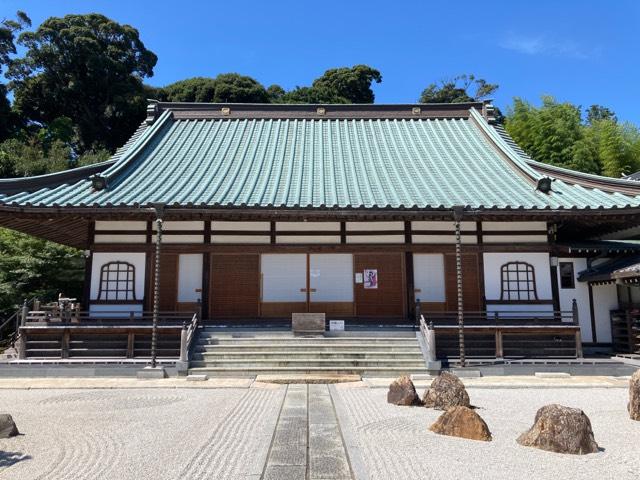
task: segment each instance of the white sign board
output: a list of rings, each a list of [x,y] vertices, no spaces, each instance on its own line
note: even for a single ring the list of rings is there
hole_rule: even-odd
[[[359,272],[355,273],[355,283],[358,284],[362,284],[363,282],[363,273]]]
[[[329,327],[330,331],[344,331],[345,329],[345,321],[343,320],[330,320],[329,323]]]

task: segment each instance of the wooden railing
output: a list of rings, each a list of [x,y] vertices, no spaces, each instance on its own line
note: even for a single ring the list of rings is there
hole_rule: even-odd
[[[635,354],[640,354],[640,310],[636,309],[628,309],[626,310],[617,310],[611,311],[611,317],[612,345],[614,352],[618,353]]]
[[[520,356],[524,357],[539,356],[582,357],[582,344],[576,303],[570,311],[463,311],[465,342],[465,349],[473,353],[469,356],[494,356],[498,358]],[[432,349],[440,358],[458,355],[458,312],[421,312],[418,307],[417,316],[419,327],[425,340],[432,329],[437,344]]]
[[[53,326],[59,325],[70,326],[90,326],[94,325],[123,326],[131,326],[131,325],[151,327],[153,322],[153,312],[147,311],[117,311],[119,310],[88,312],[84,311],[74,312],[70,315],[60,315],[55,311],[49,310],[42,307],[40,310],[29,311],[26,316],[26,320],[25,325],[30,326],[44,325]],[[191,322],[194,312],[161,311],[158,315],[158,326],[181,326],[186,322]]]

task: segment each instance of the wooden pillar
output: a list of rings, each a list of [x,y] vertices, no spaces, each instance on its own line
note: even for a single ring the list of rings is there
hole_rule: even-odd
[[[594,303],[593,296],[593,286],[591,282],[588,282],[589,307],[590,313],[590,319],[592,334],[592,341],[594,344],[597,343],[597,336],[596,323]]]
[[[88,254],[85,258],[83,291],[82,296],[82,307],[85,311],[89,310],[91,290],[93,251],[92,251],[95,238],[95,221],[89,221],[87,247]]]
[[[126,357],[129,358],[134,358],[135,354],[134,350],[135,348],[135,334],[132,332],[128,332],[127,343],[127,350]]]
[[[61,358],[65,359],[69,358],[70,336],[70,330],[66,328],[63,332],[61,342]]]
[[[577,329],[575,334],[576,350],[576,357],[578,358],[582,358],[583,356],[582,344],[581,335],[580,329]]]
[[[201,313],[200,320],[209,319],[210,303],[213,300],[210,298],[211,290],[210,286],[211,260],[211,254],[208,249],[203,254],[202,278],[201,293]],[[211,221],[205,221],[204,244],[209,246],[211,243]]]
[[[495,332],[496,356],[496,358],[504,358],[503,347],[503,332],[498,327]]]

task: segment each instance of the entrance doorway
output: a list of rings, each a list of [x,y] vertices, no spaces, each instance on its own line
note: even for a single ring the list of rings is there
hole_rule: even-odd
[[[353,254],[306,254],[261,254],[261,315],[269,317],[288,317],[295,312],[322,312],[330,316],[354,316]]]

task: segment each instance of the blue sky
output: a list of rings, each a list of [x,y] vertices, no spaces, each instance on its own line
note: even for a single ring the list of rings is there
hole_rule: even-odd
[[[584,0],[545,1],[382,1],[277,1],[106,0],[102,1],[55,0],[0,0],[0,18],[10,16],[19,8],[30,14],[35,26],[48,17],[74,13],[98,12],[138,28],[144,43],[160,57],[153,76],[147,83],[162,85],[193,76],[214,76],[219,73],[234,71],[254,77],[266,86],[277,83],[288,89],[298,85],[308,85],[328,68],[365,63],[382,71],[383,83],[374,87],[377,103],[414,102],[427,84],[462,73],[473,73],[501,86],[494,96],[497,105],[505,108],[515,95],[536,103],[542,93],[585,106],[596,103],[611,107],[621,119],[640,124],[640,98],[638,80],[640,73],[640,2],[633,0],[602,1]]]

